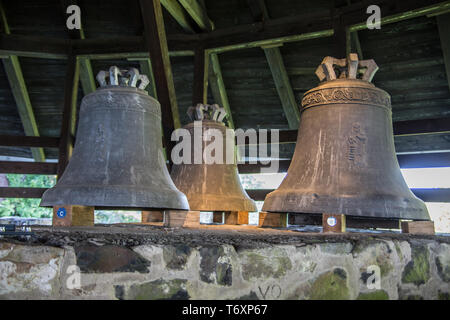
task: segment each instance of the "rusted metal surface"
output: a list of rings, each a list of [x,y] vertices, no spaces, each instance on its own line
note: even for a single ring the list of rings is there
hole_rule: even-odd
[[[272,212],[324,213],[329,212],[354,216],[429,220],[429,216],[424,202],[415,197],[404,181],[395,153],[392,124],[390,95],[386,92],[377,88],[369,82],[377,68],[374,62],[359,62],[359,68],[355,68],[354,62],[357,56],[352,53],[347,61],[326,57],[316,72],[320,79],[327,80],[304,94],[302,102],[302,115],[295,152],[286,177],[278,189],[267,195],[262,210]]]
[[[102,85],[98,90],[84,97],[82,102],[76,142],[73,154],[67,168],[55,187],[46,191],[42,198],[41,206],[68,205],[80,205],[107,208],[173,209],[188,210],[189,208],[186,198],[174,185],[167,169],[163,153],[161,137],[161,117],[160,104],[143,90],[148,80],[139,75],[137,70],[121,70],[112,66],[109,73],[103,72],[99,73],[98,80]],[[105,77],[109,77],[109,83],[106,83]]]
[[[195,107],[189,109],[188,114],[194,122],[190,123],[183,127],[190,133],[191,141],[191,164],[182,163],[173,165],[171,174],[175,184],[182,192],[186,194],[191,210],[206,211],[257,211],[254,201],[250,199],[240,183],[237,168],[234,145],[234,134],[226,134],[227,127],[221,122],[226,115],[225,110],[215,105],[212,106],[199,104]],[[208,157],[208,153],[205,153],[205,158],[202,158],[201,163],[197,164],[194,157],[195,153],[199,151],[195,149],[195,130],[199,130],[203,150],[215,140],[205,141],[204,137],[209,129],[215,129],[222,134],[223,140],[223,158],[216,161],[222,163],[209,163]],[[227,163],[227,152],[232,152],[232,163]],[[228,128],[230,133],[234,132]],[[227,145],[232,148],[226,148]],[[197,122],[198,127],[195,126]]]

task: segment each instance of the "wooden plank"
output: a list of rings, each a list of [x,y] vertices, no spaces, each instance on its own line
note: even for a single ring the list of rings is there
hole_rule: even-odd
[[[280,50],[277,45],[262,46],[264,51],[275,85],[285,115],[290,129],[294,129],[298,128],[299,120],[300,119],[299,104],[296,100],[292,88],[283,60]],[[249,0],[247,3],[251,10],[253,18],[257,23],[259,18],[265,21],[270,21],[270,16],[264,1],[263,0],[255,1]]]
[[[164,212],[162,211],[142,211],[141,216],[141,221],[142,223],[153,222],[163,222],[164,214]]]
[[[434,223],[433,221],[402,221],[401,223],[401,227],[402,233],[413,234],[424,234],[433,235],[435,234],[435,230]]]
[[[439,31],[441,46],[444,59],[445,67],[449,89],[450,87],[450,12],[444,15],[440,15],[436,17]]]
[[[279,48],[273,47],[275,48],[263,48],[264,52],[272,74],[282,107],[288,123],[290,129],[294,129],[298,128],[300,118],[299,105],[300,103],[296,101],[292,87],[290,83],[289,77],[285,68],[282,56]]]
[[[173,228],[174,227],[200,227],[200,211],[191,211],[169,210],[165,210],[164,213],[164,226]]]
[[[80,60],[80,80],[82,87],[84,95],[94,92],[96,89],[96,84],[95,82],[91,64],[89,59],[81,57]],[[65,29],[70,39],[85,39],[85,35],[84,30],[82,22],[79,30],[76,29],[70,30],[65,26]],[[67,18],[67,14],[66,11],[68,6],[73,5],[77,5],[77,1],[71,0],[60,0],[61,5],[63,12],[64,18]]]
[[[37,58],[54,59],[67,59],[71,44],[69,40],[45,37],[5,34],[0,34],[0,55],[5,56],[15,55],[17,56]]]
[[[62,121],[60,135],[60,140],[58,162],[58,170],[57,174],[59,179],[61,177],[70,159],[73,149],[73,137],[75,132],[76,116],[76,109],[79,78],[79,60],[73,55],[68,61],[64,89],[64,104]]]
[[[325,213],[323,214],[322,215],[322,221],[323,233],[345,233],[346,231],[346,216],[342,214],[329,214]]]
[[[227,122],[229,128],[233,129],[235,128],[234,124],[231,110],[223,78],[219,60],[218,54],[212,52],[209,56],[210,60],[210,64],[208,69],[209,75],[208,79],[215,102],[225,109],[227,113]]]
[[[39,136],[41,137],[27,136],[18,136],[0,135],[0,146],[4,146],[27,147],[32,147],[55,148],[59,148],[59,138],[51,137],[45,137]]]
[[[178,23],[184,30],[191,33],[195,33],[195,28],[190,17],[180,4],[179,4],[177,0],[161,0],[162,5]]]
[[[140,59],[139,61],[140,69],[140,73],[143,74],[147,75],[147,76],[150,81],[149,85],[147,86],[145,90],[147,91],[149,95],[156,99],[157,99],[157,94],[155,81],[152,69],[151,61],[147,58],[148,59]]]
[[[0,161],[0,173],[26,174],[38,174],[53,175],[57,173],[57,163],[39,162],[26,162],[4,161]]]
[[[54,206],[53,209],[52,227],[61,227],[84,226],[94,226],[94,222],[95,218],[94,211],[95,211],[93,206],[66,205],[64,206]]]
[[[198,103],[205,104],[207,103],[208,74],[209,60],[208,55],[205,50],[201,46],[195,50],[194,63],[194,76],[193,85],[192,106],[196,106]]]
[[[283,228],[287,227],[287,214],[285,213],[259,212],[259,227]]]
[[[209,18],[207,14],[206,9],[203,4],[200,3],[196,0],[178,0],[181,4],[186,10],[192,18],[202,30],[206,31],[210,31],[214,30],[214,24]]]
[[[170,162],[170,157],[174,142],[170,140],[173,130],[180,127],[179,111],[177,104],[174,84],[169,57],[163,19],[160,2],[157,0],[146,1],[142,0],[140,2],[145,31],[145,41],[149,51],[153,72],[155,78],[156,88],[158,99],[161,105],[163,130],[166,150]]]
[[[24,130],[25,134],[31,136],[39,136],[39,131],[31,102],[25,82],[18,56],[12,55],[7,58],[2,59],[6,75],[11,88],[12,93],[14,97]],[[10,34],[10,31],[6,16],[2,2],[0,2],[0,12],[2,21],[3,33]],[[43,148],[31,148],[32,155],[35,161],[40,162],[45,161],[45,156]]]
[[[43,194],[47,189],[48,188],[32,188],[10,187],[0,187],[0,198],[41,198]]]

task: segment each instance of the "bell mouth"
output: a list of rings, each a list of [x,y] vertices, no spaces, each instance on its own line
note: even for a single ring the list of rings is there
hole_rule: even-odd
[[[364,196],[356,195],[327,195],[310,192],[302,192],[299,190],[275,190],[267,195],[262,210],[268,212],[297,213],[306,214],[310,213],[319,214],[326,213],[341,214],[358,217],[395,219],[416,220],[430,221],[430,217],[425,204],[411,193],[411,195],[397,196],[377,194]]]
[[[46,191],[42,197],[40,207],[47,207],[69,205],[92,206],[97,209],[124,210],[189,210],[189,205],[186,196],[178,190],[160,188],[160,189],[126,186],[57,186]]]

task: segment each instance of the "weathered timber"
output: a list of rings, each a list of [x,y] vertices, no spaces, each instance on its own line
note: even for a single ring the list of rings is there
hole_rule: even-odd
[[[48,188],[33,188],[11,187],[0,187],[0,198],[41,198],[43,194],[47,189]]]
[[[438,26],[441,45],[444,60],[447,79],[450,89],[450,13],[446,13],[448,14],[436,16]]]
[[[55,175],[57,172],[57,163],[39,162],[26,162],[4,161],[0,161],[0,173],[28,174],[34,174]]]
[[[11,88],[12,93],[14,97],[24,130],[25,134],[31,136],[39,136],[39,131],[25,81],[23,75],[21,66],[18,57],[14,55],[9,56],[9,57],[2,59],[7,78]],[[6,34],[10,34],[10,30],[4,9],[3,10],[3,5],[0,1],[0,12],[2,21],[3,33]],[[45,161],[45,156],[43,148],[30,148],[35,161],[40,162]]]
[[[39,136],[41,137],[29,136],[18,136],[0,135],[0,146],[5,146],[28,147],[32,147],[55,148],[59,148],[59,138],[53,137],[45,137]]]
[[[210,60],[210,64],[208,69],[209,75],[209,84],[211,88],[212,94],[216,103],[217,103],[226,110],[227,114],[227,123],[229,128],[233,129],[235,128],[228,98],[225,86],[221,69],[218,55],[215,53],[210,53],[209,56]]]
[[[74,137],[76,120],[76,108],[79,77],[79,61],[75,56],[71,56],[68,62],[64,87],[64,102],[63,115],[60,134],[60,140],[58,162],[58,170],[57,174],[59,179],[61,177],[70,159],[74,145],[72,137]]]
[[[195,33],[195,28],[188,14],[178,2],[177,0],[161,0],[162,5],[178,23],[184,30],[191,33]]]
[[[152,65],[158,99],[161,105],[163,129],[166,152],[167,155],[170,155],[174,144],[171,140],[171,135],[173,130],[180,127],[179,113],[176,98],[166,38],[163,19],[160,2],[156,0],[147,1],[141,0],[140,2],[145,31],[145,42],[148,48]]]
[[[194,63],[194,80],[193,84],[192,107],[199,103],[206,104],[207,102],[208,75],[209,59],[208,54],[203,47],[199,47],[195,50]]]
[[[178,0],[181,4],[186,10],[192,18],[202,30],[206,31],[210,31],[214,30],[214,24],[209,18],[205,8],[202,3],[197,0]]]

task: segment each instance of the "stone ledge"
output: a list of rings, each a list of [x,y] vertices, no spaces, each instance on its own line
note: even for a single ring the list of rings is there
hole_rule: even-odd
[[[149,224],[129,224],[97,225],[93,227],[67,227],[31,226],[35,236],[27,238],[21,237],[0,239],[0,241],[56,246],[60,246],[89,243],[103,245],[108,244],[126,246],[134,246],[147,244],[164,245],[182,243],[188,245],[218,245],[225,244],[242,247],[261,247],[282,244],[299,245],[329,242],[339,242],[346,241],[353,242],[368,239],[404,240],[409,241],[414,239],[419,240],[430,240],[450,244],[450,236],[438,235],[413,235],[398,233],[363,233],[358,232],[338,234],[307,233],[288,230],[261,228],[254,226],[239,226],[207,225],[196,228],[166,228],[157,223]]]

